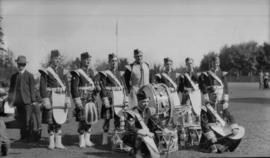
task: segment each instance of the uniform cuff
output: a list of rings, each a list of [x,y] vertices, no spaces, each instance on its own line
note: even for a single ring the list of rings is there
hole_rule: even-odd
[[[204,134],[207,139],[207,140],[211,140],[215,138],[216,137],[213,131],[211,131],[204,133]]]
[[[71,101],[70,102],[70,97],[65,97],[65,101],[66,103],[70,103]]]
[[[50,103],[50,99],[48,98],[42,98],[42,102],[45,103]]]
[[[81,106],[82,104],[81,98],[77,97],[79,98],[75,98],[73,99],[76,106]]]
[[[223,98],[225,102],[229,102],[229,95],[228,94],[224,94]]]
[[[234,123],[235,124],[232,124],[229,126],[233,129],[239,128],[238,124]]]
[[[203,97],[204,101],[209,101],[209,97],[208,94],[204,94]]]

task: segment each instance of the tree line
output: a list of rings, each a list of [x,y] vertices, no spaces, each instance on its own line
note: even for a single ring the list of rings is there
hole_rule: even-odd
[[[220,60],[221,64],[220,65],[223,70],[230,72],[231,75],[244,76],[251,76],[261,71],[268,72],[270,71],[270,44],[266,43],[264,43],[261,45],[256,42],[252,41],[238,44],[234,44],[230,46],[226,45],[221,48],[219,52],[210,52],[205,55],[201,61],[200,66],[200,70],[203,71],[208,70],[210,65],[210,60],[213,56],[218,55],[220,56]]]
[[[218,55],[220,56],[221,68],[225,71],[230,72],[230,75],[237,76],[251,76],[256,74],[260,71],[270,71],[270,44],[266,43],[261,44],[261,45],[254,41],[251,41],[243,43],[230,45],[230,46],[226,45],[221,48],[219,52],[213,52],[213,51],[206,53],[201,61],[199,66],[195,67],[196,70],[201,71],[207,71],[210,67],[210,61],[213,56]],[[8,80],[12,73],[16,72],[16,65],[14,61],[14,53],[10,50],[8,50],[7,55],[0,58],[0,81],[4,80]],[[80,65],[80,58],[76,58],[72,60],[68,60],[64,55],[62,58],[61,65],[69,69],[77,69]],[[96,69],[98,71],[106,69],[107,65],[107,59],[105,60],[98,60],[94,62],[95,64],[94,66]],[[124,58],[119,58],[119,70],[122,71],[125,69],[125,65],[129,64],[128,59]],[[154,64],[151,70],[152,74],[159,72],[163,65],[161,63],[157,64]],[[185,70],[184,65],[175,68],[176,71],[181,73]],[[40,66],[44,67],[48,64],[49,58],[49,52],[47,59],[42,62]]]

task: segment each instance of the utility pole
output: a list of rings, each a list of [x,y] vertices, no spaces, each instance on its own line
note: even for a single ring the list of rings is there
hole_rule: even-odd
[[[116,48],[115,52],[118,56],[118,19],[116,22],[115,29],[116,43]]]

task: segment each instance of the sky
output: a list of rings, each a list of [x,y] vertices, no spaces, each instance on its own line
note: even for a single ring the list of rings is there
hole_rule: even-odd
[[[196,65],[199,65],[200,61],[204,55],[210,51],[218,52],[224,45],[228,45],[251,41],[252,40],[260,44],[264,42],[269,42],[270,35],[269,30],[270,18],[269,14],[270,10],[270,1],[266,0],[218,0],[174,0],[74,0],[0,0],[3,27],[8,46],[14,52],[16,56],[23,54],[28,58],[30,71],[36,71],[52,49],[59,49],[61,53],[69,59],[79,57],[82,52],[87,51],[93,56],[93,60],[106,60],[109,53],[116,52],[116,23],[118,23],[118,56],[127,58],[133,62],[133,50],[137,48],[144,52],[144,59],[152,65],[155,63],[162,63],[164,57],[169,57],[173,59],[175,66],[184,65],[184,58],[189,57],[194,59]]]

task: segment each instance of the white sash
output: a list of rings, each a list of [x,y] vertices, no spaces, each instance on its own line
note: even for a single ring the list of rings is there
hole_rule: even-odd
[[[187,78],[191,85],[194,90],[197,90],[198,88],[199,87],[195,84],[187,73],[184,73],[184,76]]]
[[[81,69],[77,69],[79,70],[75,70],[84,77],[88,82],[91,86],[92,87],[94,88],[95,86],[93,80]]]
[[[208,71],[208,72],[215,80],[219,82],[221,87],[224,87],[223,83],[219,77],[214,73],[212,71]]]
[[[123,88],[121,84],[114,74],[109,70],[105,71],[105,73],[111,77],[117,84],[117,86],[121,88],[122,89]]]
[[[60,85],[63,90],[64,90],[65,92],[66,88],[63,83],[59,77],[51,67],[49,67],[48,66],[47,71],[51,73],[52,75],[57,81]]]
[[[177,87],[177,86],[175,82],[165,73],[161,73],[161,75],[167,79],[173,86],[173,87],[176,91]]]

